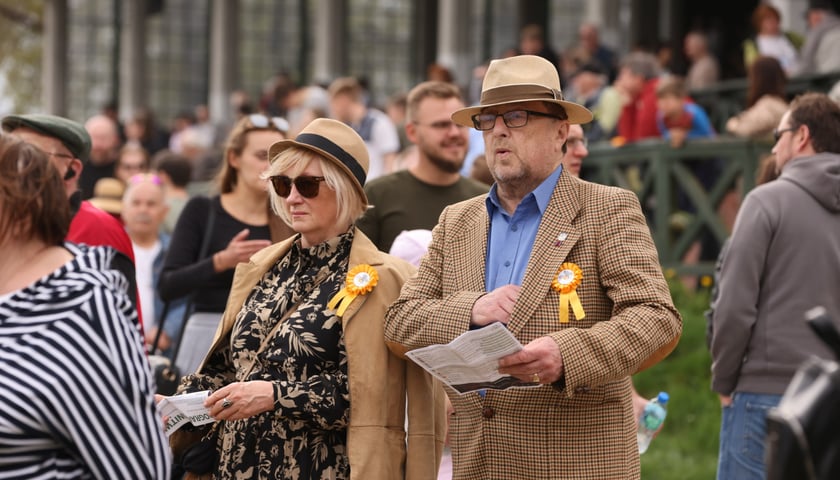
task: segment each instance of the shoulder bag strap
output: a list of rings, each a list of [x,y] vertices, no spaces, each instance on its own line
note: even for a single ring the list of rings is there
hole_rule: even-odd
[[[252,373],[254,367],[255,367],[258,355],[264,351],[270,341],[277,332],[281,325],[283,323],[289,319],[292,314],[296,311],[302,300],[296,303],[290,308],[286,312],[270,331],[263,339],[258,350],[255,354],[245,373],[240,381],[247,381],[248,376]]]

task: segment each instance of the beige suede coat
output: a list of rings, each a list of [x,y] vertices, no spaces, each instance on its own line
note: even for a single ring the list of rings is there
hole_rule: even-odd
[[[378,284],[369,294],[357,297],[350,305],[342,318],[348,362],[348,375],[350,398],[350,422],[347,435],[347,446],[352,479],[436,479],[446,432],[445,409],[445,394],[439,382],[413,363],[390,353],[384,342],[384,316],[389,304],[397,298],[403,284],[414,272],[414,267],[406,262],[377,250],[373,243],[357,228],[351,248],[348,269],[364,263],[372,266],[379,275]],[[295,236],[256,253],[249,262],[237,267],[226,309],[211,348],[211,352],[230,341],[230,334],[237,315],[254,286],[271,267],[288,252]]]

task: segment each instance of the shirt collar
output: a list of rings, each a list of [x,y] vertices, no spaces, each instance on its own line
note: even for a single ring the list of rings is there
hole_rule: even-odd
[[[530,196],[535,200],[541,215],[545,212],[552,195],[555,187],[563,168],[561,163],[548,177],[522,200],[524,203]],[[494,182],[485,200],[487,210],[491,217],[496,210],[503,210],[498,197],[497,188],[497,184]]]

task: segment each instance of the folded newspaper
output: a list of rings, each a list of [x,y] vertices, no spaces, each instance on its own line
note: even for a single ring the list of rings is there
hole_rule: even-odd
[[[203,391],[166,397],[157,404],[163,417],[168,417],[165,427],[165,434],[168,436],[187,423],[198,426],[214,422],[216,420],[209,415],[209,409],[204,406],[204,401],[210,395],[210,390]]]
[[[482,389],[506,389],[516,387],[536,387],[537,383],[523,381],[511,376],[501,374],[498,370],[498,360],[523,349],[522,345],[502,323],[494,323],[483,328],[465,332],[446,345],[434,345],[407,352],[408,357],[431,374],[461,394]]]

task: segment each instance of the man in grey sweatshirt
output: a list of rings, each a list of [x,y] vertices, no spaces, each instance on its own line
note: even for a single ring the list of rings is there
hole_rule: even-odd
[[[717,479],[764,479],[765,412],[777,404],[798,366],[811,355],[831,358],[831,353],[809,329],[804,319],[804,312],[821,304],[837,322],[840,318],[840,147],[840,107],[824,94],[808,93],[794,100],[774,133],[776,141],[773,151],[777,168],[781,174],[778,180],[758,187],[747,195],[740,209],[721,271],[718,299],[713,316],[712,359],[712,387],[720,396],[723,409]]]

